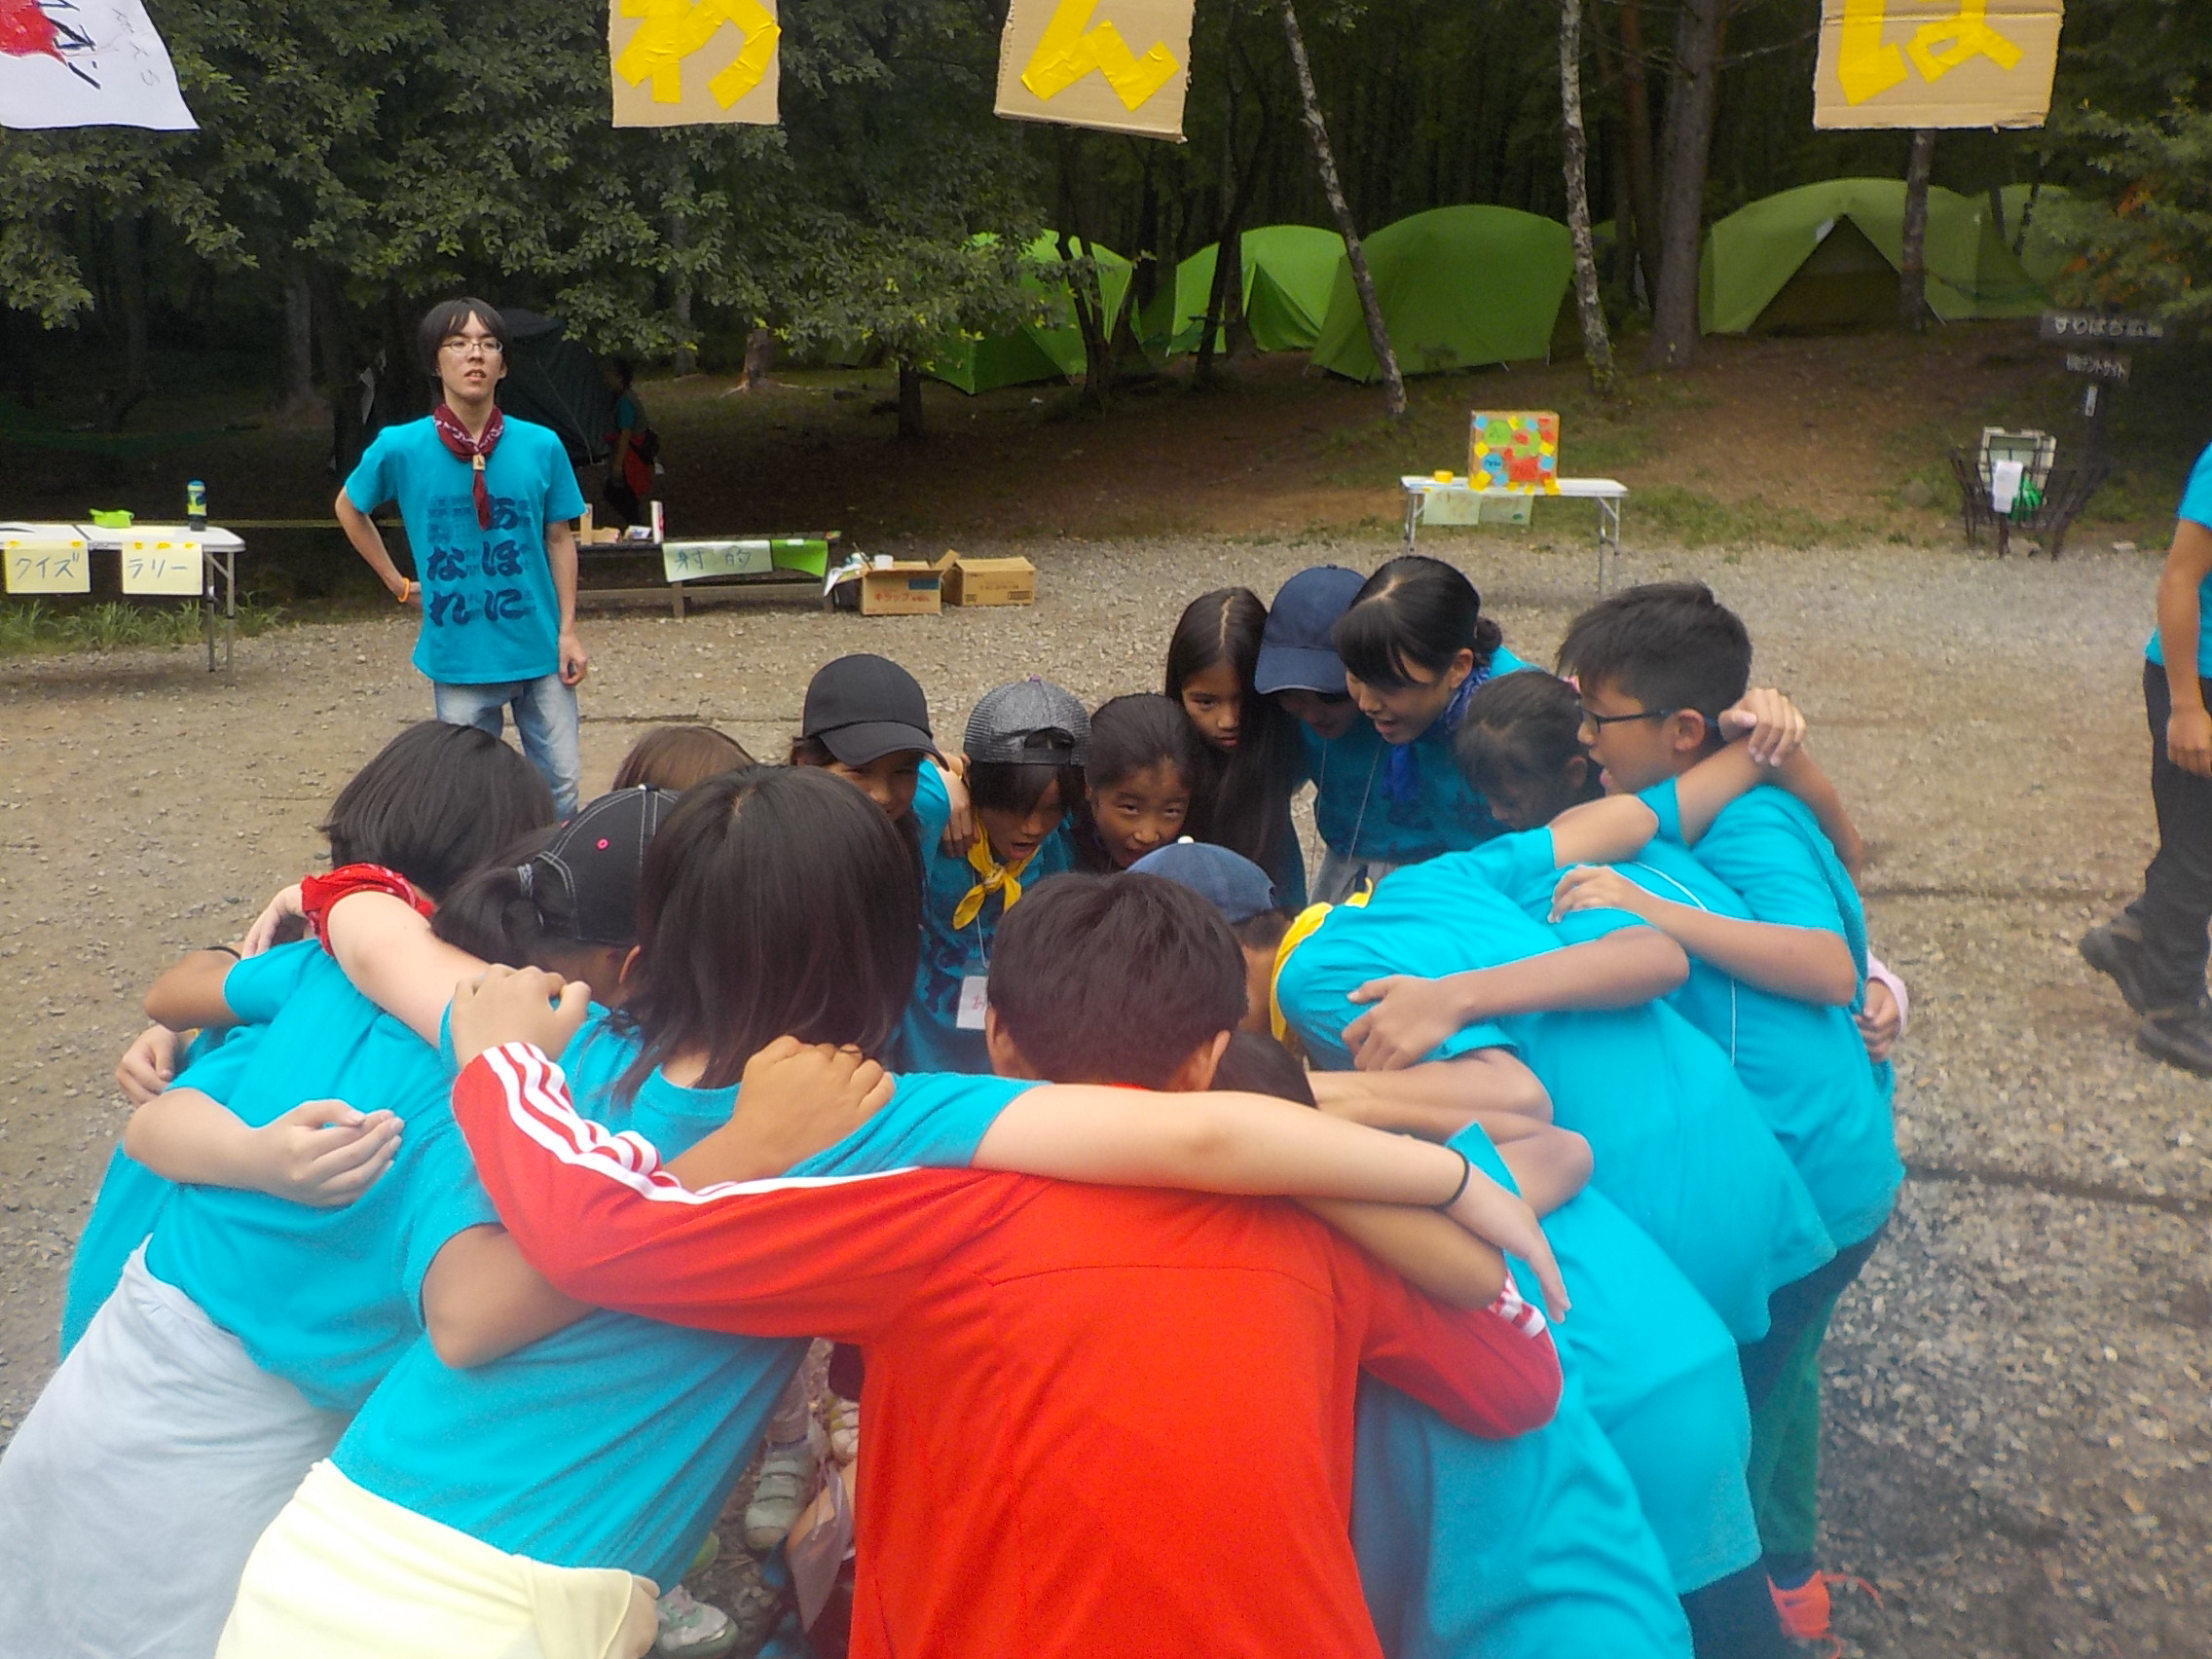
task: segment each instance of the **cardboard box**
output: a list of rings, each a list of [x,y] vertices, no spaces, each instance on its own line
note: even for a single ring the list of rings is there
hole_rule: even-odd
[[[977,558],[948,554],[938,563],[944,572],[943,591],[944,603],[960,607],[1033,606],[1036,596],[1036,569],[1025,557]]]
[[[859,573],[860,610],[864,615],[920,615],[940,613],[944,565],[919,561],[893,561],[871,566]]]

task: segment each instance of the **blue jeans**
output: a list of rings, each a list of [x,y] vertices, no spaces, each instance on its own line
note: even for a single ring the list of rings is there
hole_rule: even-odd
[[[503,711],[511,706],[523,753],[547,781],[560,818],[570,818],[577,809],[580,773],[578,705],[574,688],[562,682],[557,673],[531,680],[482,683],[433,682],[435,719],[446,723],[474,726],[498,737],[503,731]]]

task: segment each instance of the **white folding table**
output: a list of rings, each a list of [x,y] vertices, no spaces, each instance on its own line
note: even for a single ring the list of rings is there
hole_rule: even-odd
[[[215,671],[217,623],[216,583],[220,574],[223,588],[220,612],[223,646],[223,668],[226,678],[235,678],[234,656],[236,624],[236,560],[244,543],[236,533],[213,525],[202,530],[185,533],[201,542],[203,565],[202,609],[209,672]],[[70,528],[85,538],[91,551],[121,555],[129,530],[77,524]]]
[[[1405,541],[1409,552],[1415,549],[1419,525],[1425,523],[1474,524],[1480,502],[1544,498],[1495,491],[1476,491],[1461,477],[1446,482],[1429,475],[1402,475]],[[1621,507],[1627,496],[1627,487],[1611,479],[1560,478],[1556,498],[1592,500],[1597,506],[1597,586],[1603,594],[1607,581],[1607,555],[1619,556]]]

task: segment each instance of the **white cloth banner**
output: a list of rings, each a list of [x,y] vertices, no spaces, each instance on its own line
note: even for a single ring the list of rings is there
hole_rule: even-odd
[[[0,127],[24,129],[99,126],[129,126],[165,130],[194,130],[199,126],[184,102],[167,50],[139,0],[0,0]]]

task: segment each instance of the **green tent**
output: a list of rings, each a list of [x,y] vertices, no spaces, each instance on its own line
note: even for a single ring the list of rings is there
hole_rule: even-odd
[[[957,339],[931,355],[923,364],[924,372],[972,394],[1013,385],[1071,379],[1085,372],[1085,355],[1081,332],[1076,323],[1056,234],[1047,232],[1027,248],[1023,287],[1048,303],[1045,324],[1024,326],[1008,335]],[[1131,262],[1100,245],[1092,244],[1089,250],[1097,265],[1102,297],[1109,315],[1121,306],[1131,279]]]
[[[2022,266],[2037,283],[2047,291],[2083,250],[2053,231],[2047,209],[2071,197],[2065,187],[2017,184],[2004,187],[2000,193],[2004,213],[2004,234],[2009,246],[2015,247]],[[2027,233],[2023,238],[2020,228],[2023,212],[2027,217]]]
[[[1895,179],[1851,178],[1807,185],[1757,201],[1715,223],[1708,233],[1700,270],[1700,322],[1708,333],[1788,332],[1895,323],[1898,313],[1898,274],[1902,255],[1903,182]],[[2046,302],[2043,291],[2000,239],[1986,203],[1932,186],[1925,247],[1928,309],[1940,320],[2035,314]]]
[[[1363,243],[1381,308],[1402,373],[1419,374],[1546,356],[1573,267],[1567,227],[1548,218],[1495,205],[1456,205],[1419,213],[1377,232]],[[1347,264],[1339,267],[1312,361],[1349,379],[1370,382],[1380,378]]]
[[[1262,350],[1310,350],[1317,340],[1338,268],[1344,261],[1344,242],[1340,234],[1304,225],[1276,225],[1250,230],[1241,237],[1242,306],[1255,342]],[[1208,245],[1178,264],[1171,298],[1171,314],[1156,303],[1145,333],[1165,340],[1170,353],[1195,352],[1198,348],[1215,271],[1218,243]]]

